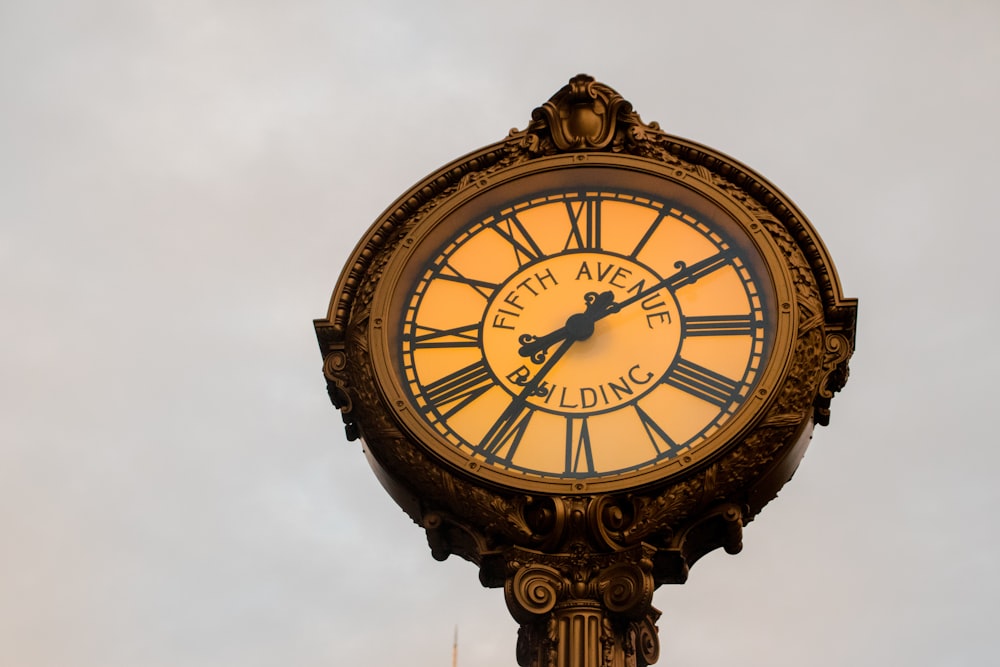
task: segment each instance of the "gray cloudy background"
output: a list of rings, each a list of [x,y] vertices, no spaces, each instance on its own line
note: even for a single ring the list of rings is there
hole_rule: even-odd
[[[771,179],[806,211],[836,260],[846,295],[861,299],[852,380],[834,402],[832,427],[819,430],[795,479],[746,531],[741,556],[713,553],[694,567],[688,584],[659,589],[663,666],[981,666],[996,661],[1000,604],[996,407],[998,374],[997,206],[1000,100],[1000,5],[992,0],[787,2],[397,2],[182,0],[0,0],[0,641],[0,665],[7,667],[230,667],[366,665],[446,666],[458,624],[461,667],[513,667],[516,629],[499,590],[480,589],[475,568],[462,560],[433,561],[423,535],[383,493],[327,399],[311,319],[324,315],[336,279],[356,240],[388,204],[421,177],[455,157],[502,138],[579,71],[592,74],[631,101],[644,120],[732,155]]]

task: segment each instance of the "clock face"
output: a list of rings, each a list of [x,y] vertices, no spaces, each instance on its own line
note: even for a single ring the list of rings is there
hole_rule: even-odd
[[[437,231],[417,240],[396,285],[388,336],[395,383],[406,409],[438,451],[476,471],[495,471],[504,479],[570,482],[622,478],[692,462],[752,400],[771,353],[777,326],[772,281],[751,236],[720,207],[680,186],[634,189],[596,179],[584,185],[522,186],[451,213]]]

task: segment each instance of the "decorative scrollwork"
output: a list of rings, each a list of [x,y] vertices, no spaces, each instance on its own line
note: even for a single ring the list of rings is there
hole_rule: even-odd
[[[845,385],[849,371],[847,363],[853,350],[851,342],[845,334],[837,332],[829,332],[824,339],[825,354],[823,362],[823,369],[815,405],[815,421],[822,425],[828,425],[830,414],[829,406],[833,395]]]
[[[518,570],[513,577],[508,579],[505,590],[508,607],[515,618],[522,622],[528,622],[550,613],[566,589],[565,579],[559,571],[545,565],[534,564],[524,566]]]
[[[845,335],[838,333],[829,333],[825,339],[825,349],[824,370],[828,375],[838,368],[844,361],[850,357],[852,350],[852,345]],[[840,382],[820,382],[819,395],[830,399],[841,387],[846,378]]]
[[[532,534],[532,545],[538,548],[553,548],[563,536],[567,516],[566,505],[562,498],[544,496],[532,496],[525,499],[523,510],[525,522]]]
[[[614,138],[620,121],[627,121],[632,111],[632,106],[614,90],[597,82],[590,76],[582,74],[575,77],[549,100],[532,113],[533,120],[545,123],[557,148],[562,151],[585,150],[599,150],[608,147]]]
[[[597,586],[602,596],[602,600],[606,608],[613,613],[640,617],[645,614],[652,599],[654,584],[650,573],[651,567],[651,562],[646,569],[634,564],[621,564],[613,566],[601,573]]]
[[[635,520],[635,509],[631,501],[625,497],[611,496],[606,495],[595,498],[588,507],[590,529],[601,548],[621,549],[626,547],[625,535],[628,528]]]
[[[657,662],[659,657],[659,638],[656,621],[660,613],[654,609],[644,618],[636,624],[636,633],[637,667],[646,667]]]

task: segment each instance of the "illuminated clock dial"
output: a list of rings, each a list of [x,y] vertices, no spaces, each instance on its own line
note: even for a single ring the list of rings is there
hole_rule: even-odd
[[[508,477],[586,481],[628,475],[690,457],[738,414],[756,387],[766,364],[777,324],[769,278],[752,240],[741,228],[708,206],[689,206],[691,198],[625,188],[588,186],[528,190],[478,209],[414,251],[399,287],[399,314],[391,340],[400,389],[418,422],[471,468],[499,470]]]

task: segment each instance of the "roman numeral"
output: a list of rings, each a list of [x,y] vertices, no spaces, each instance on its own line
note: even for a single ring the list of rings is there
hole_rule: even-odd
[[[647,230],[636,246],[630,254],[631,258],[636,258],[653,235],[667,214],[667,211],[661,209],[656,218]]]
[[[594,473],[595,469],[587,418],[575,419],[568,416],[566,432],[566,474]]]
[[[668,450],[677,448],[677,444],[670,438],[659,424],[655,421],[636,403],[633,405],[646,434],[654,448],[657,454],[661,454]]]
[[[524,398],[515,398],[489,430],[480,443],[479,450],[491,460],[500,460],[509,463],[512,459],[522,439],[530,419],[535,412],[526,404]]]
[[[469,286],[482,296],[484,299],[489,300],[499,285],[491,282],[470,278],[464,275],[446,263],[439,270],[436,277],[442,279],[460,283]]]
[[[404,339],[409,341],[414,347],[422,349],[431,348],[450,348],[477,347],[479,343],[478,337],[479,323],[448,329],[440,329],[424,326],[414,325],[413,330],[405,335]]]
[[[495,382],[483,359],[455,372],[445,376],[425,386],[423,393],[424,398],[441,413],[442,417],[447,418],[495,386]],[[444,407],[449,407],[445,412]]]
[[[739,335],[751,335],[758,325],[754,320],[752,314],[745,315],[726,315],[685,317],[683,321],[685,336],[716,336]]]
[[[717,406],[721,409],[733,401],[738,399],[737,393],[740,383],[711,370],[678,357],[674,365],[665,376],[663,380],[666,384],[673,386],[693,396]]]
[[[683,262],[678,262],[674,265],[680,270],[664,281],[665,286],[674,291],[684,286],[691,284],[730,263],[730,251],[723,251],[689,266]]]
[[[528,233],[515,214],[511,214],[510,216],[494,223],[492,228],[512,246],[519,266],[522,266],[538,259],[544,254],[533,238]]]
[[[593,249],[600,248],[601,242],[601,201],[597,199],[584,199],[577,201],[564,201],[570,222],[570,233],[564,249],[569,249],[573,247],[581,249]]]

